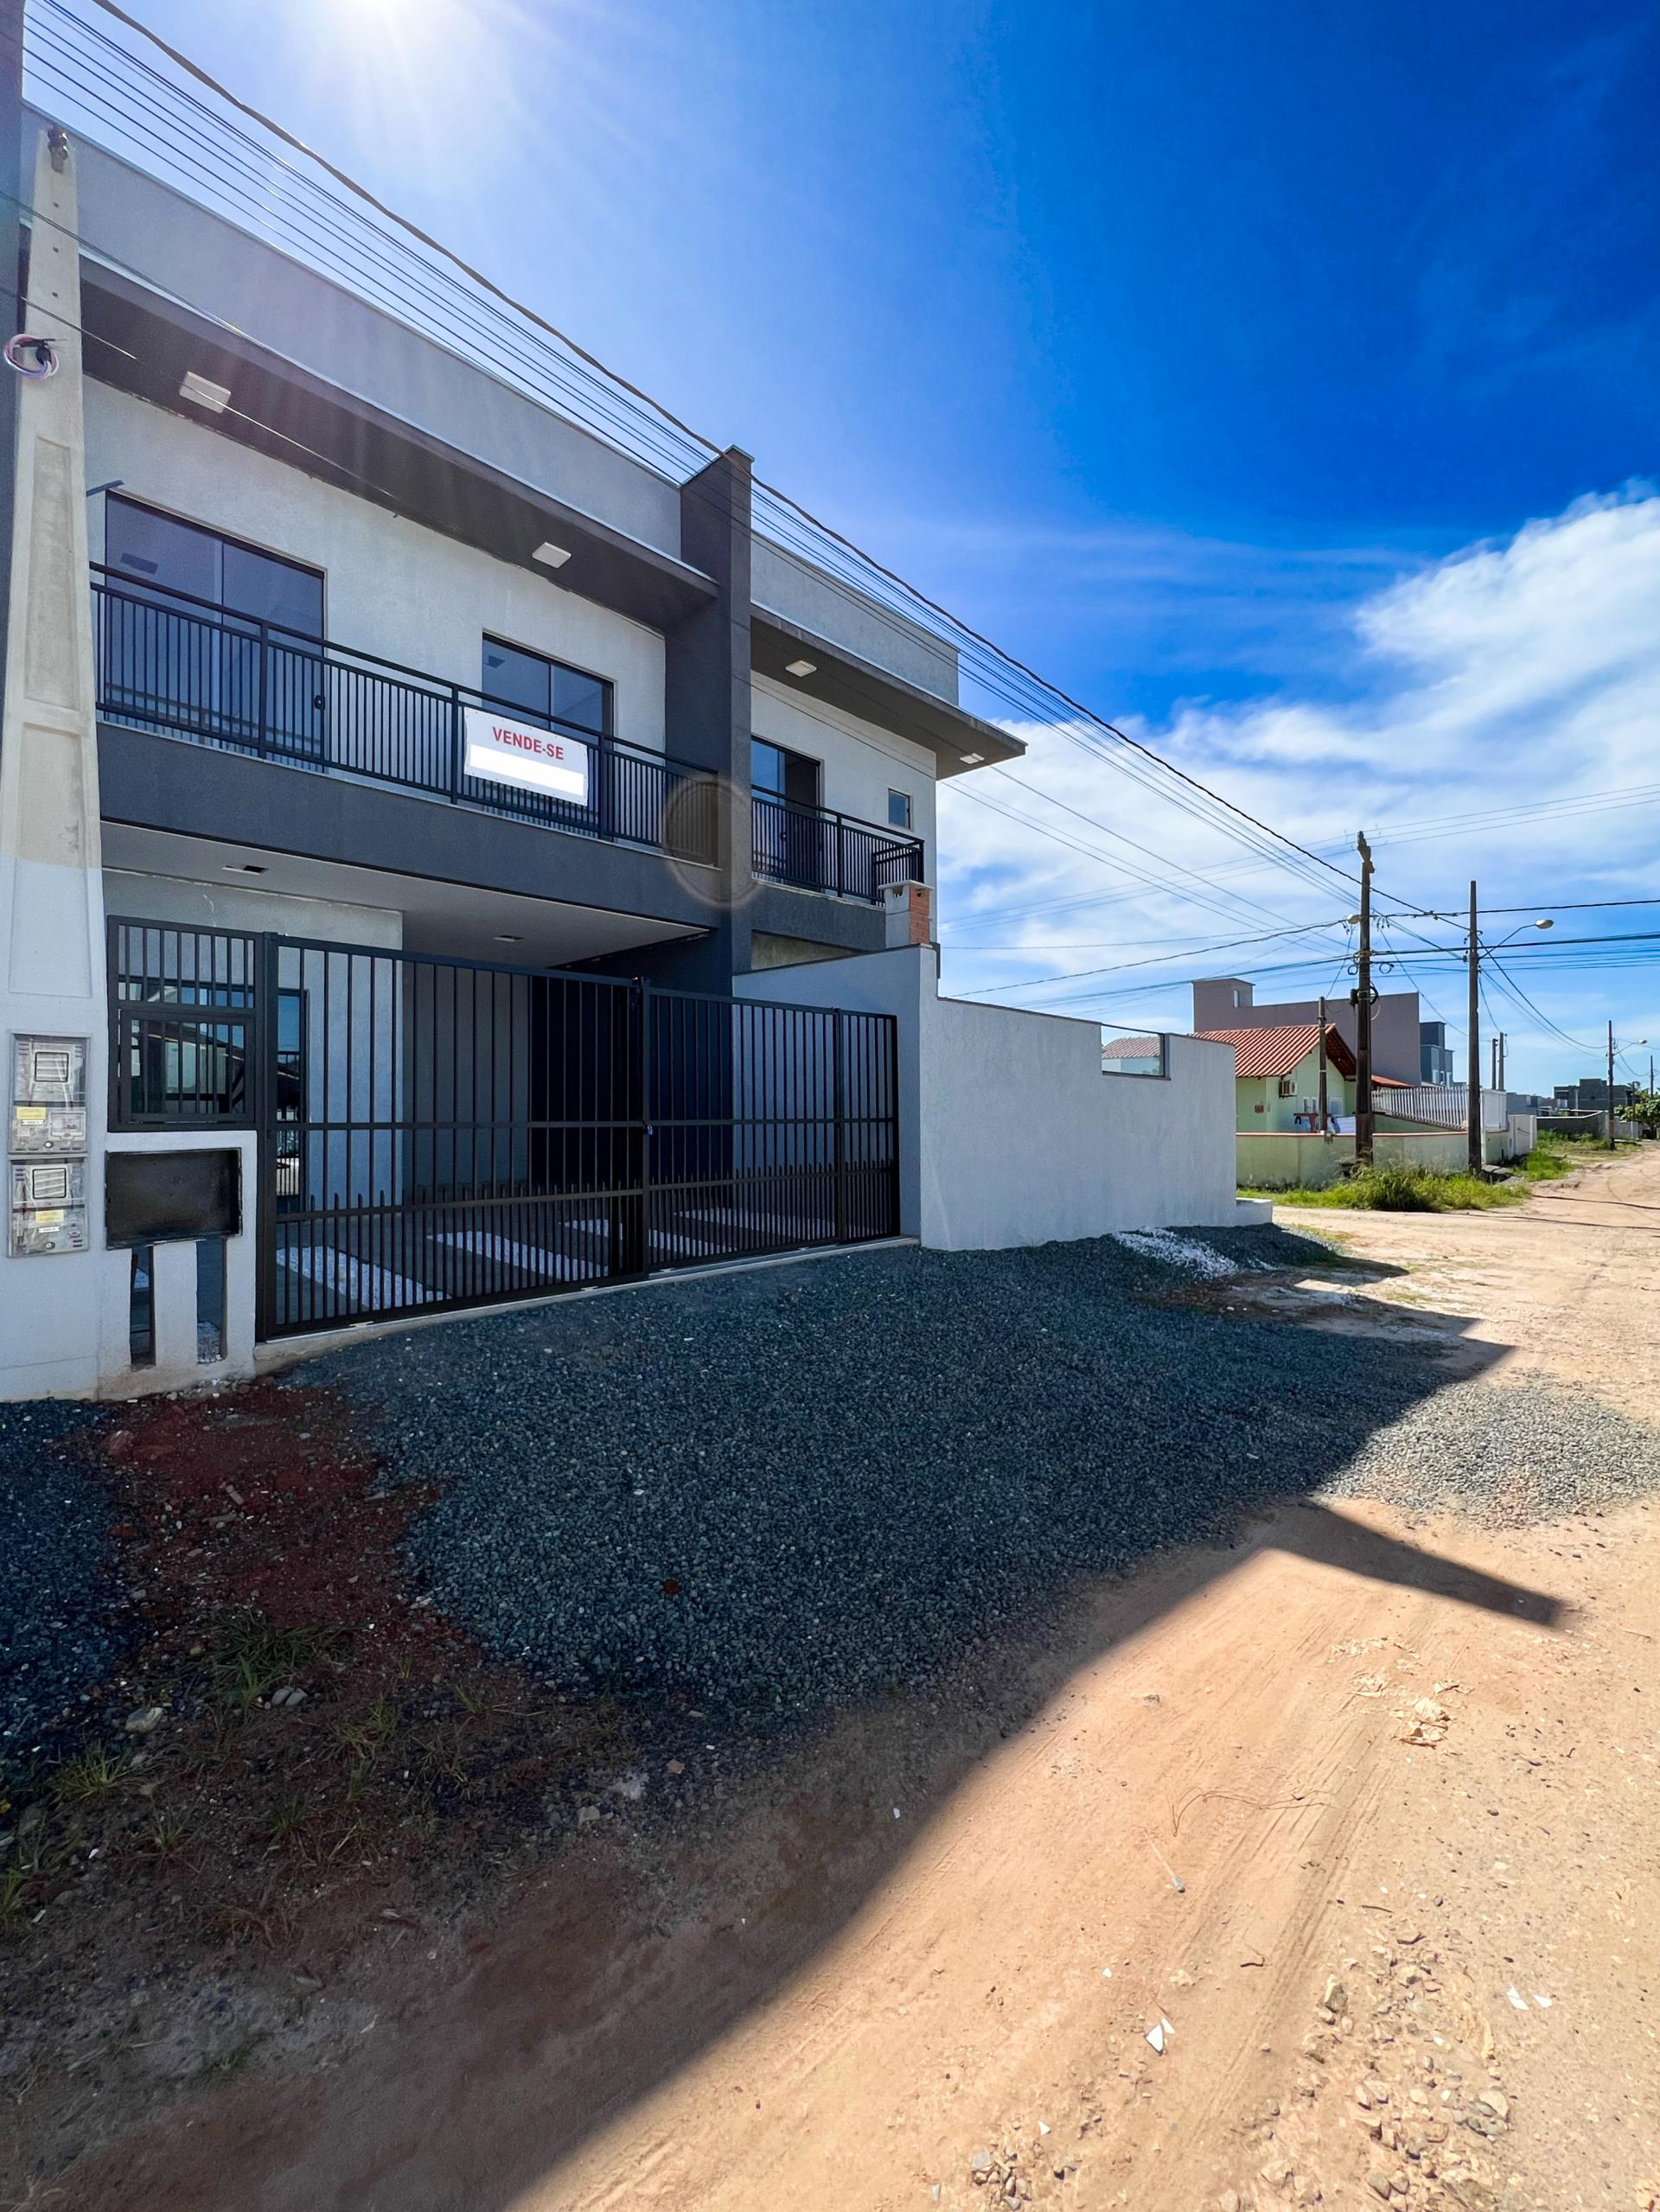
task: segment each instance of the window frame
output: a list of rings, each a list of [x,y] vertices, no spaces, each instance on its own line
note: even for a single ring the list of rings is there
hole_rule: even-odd
[[[914,796],[910,792],[890,786],[888,789],[888,827],[911,836],[916,836]],[[894,804],[897,800],[903,803],[903,820],[894,819]]]
[[[500,633],[487,631],[481,632],[479,696],[505,708],[516,704],[490,691],[485,682],[484,654],[492,644],[543,663],[551,673],[557,668],[602,686],[604,703],[603,728],[598,730],[582,724],[559,717],[552,712],[552,685],[550,679],[548,721],[556,728],[570,730],[597,744],[616,742],[616,679],[597,670],[585,668],[559,656]],[[519,711],[535,711],[520,707]]]
[[[823,797],[825,762],[820,757],[804,754],[752,730],[750,740],[750,776],[752,794],[776,804],[818,813],[827,812]],[[787,789],[779,792],[754,783],[755,748],[762,745],[778,755],[786,765],[786,779],[788,762],[796,762],[812,769],[815,795],[810,800],[791,799]]]
[[[258,623],[310,643],[326,644],[329,635],[329,573],[327,568],[245,537],[239,533],[164,507],[157,502],[112,489],[104,493],[102,518],[103,566],[109,576],[117,577],[134,589],[168,595],[174,589],[119,567],[111,560],[109,520],[111,505],[129,507],[215,540],[221,549],[226,545],[270,560],[316,580],[319,586],[319,627],[315,635],[227,605],[223,597],[222,559],[219,581],[220,598],[201,602],[222,615],[244,622]],[[176,595],[195,599],[201,595]]]

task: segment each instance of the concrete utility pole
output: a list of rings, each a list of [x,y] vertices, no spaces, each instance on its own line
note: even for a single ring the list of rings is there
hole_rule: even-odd
[[[1357,1167],[1370,1167],[1373,1163],[1371,918],[1372,857],[1364,833],[1357,835],[1357,848],[1362,864],[1356,995],[1357,1071],[1355,1156]]]
[[[1614,1098],[1615,1049],[1613,1024],[1611,1019],[1607,1026],[1607,1130],[1606,1146],[1611,1151],[1615,1150],[1617,1144],[1616,1124],[1616,1110]]]

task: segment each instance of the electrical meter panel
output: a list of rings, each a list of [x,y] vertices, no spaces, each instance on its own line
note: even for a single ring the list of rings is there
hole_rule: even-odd
[[[32,1256],[85,1251],[88,1244],[86,1183],[88,1123],[86,1093],[87,1039],[18,1034],[12,1041],[9,1137],[10,1195],[9,1249],[13,1256]]]
[[[85,1163],[82,1160],[53,1159],[49,1160],[15,1160],[11,1163],[10,1250],[16,1257],[84,1250],[87,1245],[87,1213],[85,1192]]]
[[[14,1039],[10,1151],[12,1156],[48,1154],[84,1156],[87,1151],[86,1042],[82,1038],[19,1036]]]

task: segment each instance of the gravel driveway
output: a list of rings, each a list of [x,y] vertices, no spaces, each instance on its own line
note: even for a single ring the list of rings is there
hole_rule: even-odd
[[[1490,1491],[1520,1452],[1527,1511],[1548,1512],[1660,1487],[1660,1435],[1556,1385],[1457,1386],[1423,1347],[1331,1335],[1157,1302],[1180,1282],[1168,1264],[1110,1240],[989,1254],[891,1251],[713,1278],[413,1332],[309,1364],[304,1380],[339,1388],[361,1411],[395,1479],[433,1482],[438,1500],[415,1526],[416,1565],[435,1602],[498,1651],[572,1687],[681,1692],[699,1706],[756,1717],[808,1714],[927,1673],[981,1631],[1043,1608],[1079,1574],[1127,1566],[1152,1548],[1209,1533],[1241,1509],[1318,1491],[1389,1488],[1414,1502]],[[1208,1240],[1243,1265],[1306,1264],[1309,1243],[1268,1228]]]
[[[31,1756],[42,1732],[108,1669],[120,1645],[113,1621],[113,1567],[109,1540],[111,1507],[106,1488],[73,1448],[75,1438],[103,1417],[89,1406],[46,1402],[0,1406],[0,1763]]]

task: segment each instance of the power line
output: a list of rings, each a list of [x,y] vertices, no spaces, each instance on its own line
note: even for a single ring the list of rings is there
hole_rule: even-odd
[[[1207,810],[1220,808],[1237,823],[1325,872],[1350,882],[1349,873],[1220,794],[1031,669],[767,480],[753,480],[763,503],[772,502],[902,594],[908,604],[924,609],[946,625],[952,641],[992,656],[997,668],[1036,688],[1038,698],[1058,704],[1194,795]],[[93,4],[163,54],[172,65],[333,179],[348,192],[446,263],[488,296],[565,348],[571,355],[710,456],[722,450],[716,442],[693,429],[661,402],[610,368],[580,344],[298,137],[245,100],[112,0],[93,0]],[[43,0],[54,14],[89,37],[99,35],[55,0]],[[1105,760],[1118,758],[1062,725],[1062,733]],[[98,41],[131,69],[144,66],[111,41]],[[174,92],[153,71],[144,70],[152,81]]]

